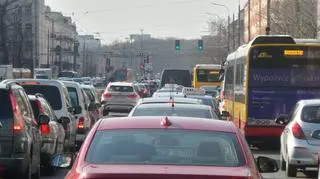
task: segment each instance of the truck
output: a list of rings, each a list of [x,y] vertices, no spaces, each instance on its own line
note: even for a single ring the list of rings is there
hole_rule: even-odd
[[[53,73],[51,68],[35,68],[34,71],[34,78],[37,79],[52,79],[53,77]]]
[[[0,65],[0,81],[4,80],[5,79],[13,79],[13,69],[12,65]]]

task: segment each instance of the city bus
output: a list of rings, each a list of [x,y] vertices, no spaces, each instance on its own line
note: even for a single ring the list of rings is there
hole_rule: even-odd
[[[221,65],[213,64],[198,64],[194,67],[193,72],[193,86],[198,89],[202,86],[215,86],[219,87],[223,84],[222,83],[219,77],[220,75]]]
[[[284,114],[289,115],[298,100],[316,98],[320,98],[320,43],[304,43],[300,40],[296,40],[289,36],[258,36],[248,44],[240,47],[234,52],[228,55],[227,59],[223,68],[224,74],[224,93],[225,111],[221,112],[226,116],[228,120],[232,120],[241,130],[251,144],[259,143],[270,144],[275,142],[279,142],[280,136],[285,126],[275,123],[275,118]]]

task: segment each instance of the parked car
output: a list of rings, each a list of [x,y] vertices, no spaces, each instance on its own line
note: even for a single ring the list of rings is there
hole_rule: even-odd
[[[44,124],[40,125],[41,134],[42,138],[41,143],[42,141],[41,148],[41,166],[49,173],[54,173],[55,168],[51,166],[51,160],[52,156],[56,154],[63,153],[64,151],[65,136],[65,132],[62,124],[66,124],[70,122],[68,118],[57,119],[55,115],[53,110],[50,105],[40,93],[35,95],[28,95],[29,100],[31,104],[36,121],[39,122],[39,117],[45,118],[49,121],[48,124]]]
[[[83,175],[87,178],[155,178],[159,179],[186,178],[243,178],[262,179],[260,172],[278,172],[278,167],[276,161],[272,159],[264,157],[258,157],[256,162],[244,137],[233,123],[219,120],[207,120],[196,118],[182,117],[154,117],[148,116],[146,117],[137,117],[113,118],[103,119],[96,123],[86,139],[74,161],[72,154],[64,154],[58,155],[53,158],[53,165],[62,168],[66,168],[74,164],[64,179],[80,179]]]
[[[133,86],[133,83],[123,82],[112,82],[110,83],[109,83],[106,89],[101,98],[101,102],[103,106],[103,116],[105,116],[109,114],[109,112],[123,112],[127,113],[131,111],[131,110],[136,104],[140,98],[138,94],[135,90]]]
[[[68,118],[71,122],[67,124],[64,124],[63,123],[66,135],[65,149],[71,151],[76,150],[76,122],[75,118],[73,114],[75,112],[77,113],[79,109],[72,107],[71,99],[70,98],[66,86],[61,82],[57,80],[32,79],[16,79],[14,80],[6,80],[1,83],[5,84],[7,83],[14,82],[19,83],[24,89],[28,95],[34,95],[38,93],[42,94],[52,107],[57,118],[63,120],[61,119]]]
[[[281,115],[277,117],[276,122],[282,125],[287,124],[281,135],[280,166],[281,170],[285,170],[288,177],[296,177],[297,173],[297,169],[306,169],[307,167],[311,167],[318,168],[318,154],[320,147],[320,99],[312,99],[310,100],[302,100],[298,102],[289,115]]]
[[[1,100],[0,115],[0,168],[4,171],[6,175],[14,175],[19,178],[40,178],[40,165],[41,135],[39,125],[47,125],[49,122],[45,116],[38,116],[38,122],[34,117],[30,103],[24,89],[19,85],[15,83],[0,84],[0,102]]]
[[[75,82],[63,81],[63,82],[67,89],[70,97],[72,106],[80,109],[75,113],[74,114],[75,116],[77,129],[76,134],[76,140],[77,148],[79,148],[84,140],[86,136],[86,135],[89,131],[94,123],[93,119],[90,118],[89,110],[90,111],[92,107],[91,105],[90,107],[90,102],[84,91],[83,91],[81,86],[79,83]]]

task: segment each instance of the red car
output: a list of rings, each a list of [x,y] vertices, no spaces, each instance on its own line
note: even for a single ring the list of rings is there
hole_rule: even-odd
[[[259,172],[278,172],[278,167],[275,160],[259,156],[256,163],[243,136],[233,123],[225,121],[203,119],[197,118],[175,117],[136,117],[114,118],[102,119],[97,122],[87,137],[74,161],[70,154],[61,154],[53,157],[53,165],[59,168],[66,168],[73,164],[65,179],[85,179],[120,178],[145,179],[151,178],[160,179],[203,179],[207,178],[232,179],[258,179],[262,178]]]

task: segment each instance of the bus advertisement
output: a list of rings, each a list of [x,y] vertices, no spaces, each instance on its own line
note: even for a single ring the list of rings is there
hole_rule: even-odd
[[[193,85],[194,87],[199,89],[202,86],[215,86],[220,87],[222,84],[220,77],[219,79],[220,75],[221,65],[211,64],[198,64],[194,67],[193,74]]]
[[[229,117],[241,130],[245,135],[250,143],[259,142],[274,142],[278,141],[284,126],[275,123],[275,118],[284,114],[289,114],[297,102],[302,99],[320,98],[320,44],[304,44],[263,44],[247,45],[247,47],[240,49],[228,56],[225,66],[225,79],[224,88],[225,112]]]

